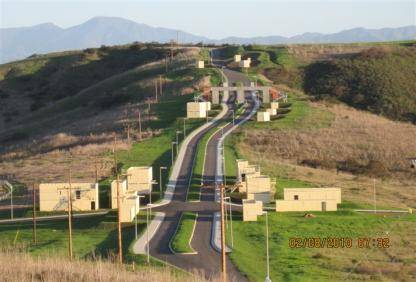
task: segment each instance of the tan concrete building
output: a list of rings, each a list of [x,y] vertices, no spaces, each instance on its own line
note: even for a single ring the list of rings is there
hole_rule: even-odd
[[[39,207],[40,211],[60,211],[68,209],[68,195],[69,183],[43,183],[39,185]],[[71,183],[71,191],[72,209],[75,211],[86,211],[99,209],[99,201],[98,184],[94,183]]]
[[[135,191],[139,193],[140,194],[147,194],[151,191],[153,179],[153,175],[152,168],[151,166],[143,166],[139,167],[131,167],[127,169],[127,190],[130,191]]]
[[[188,102],[187,105],[187,117],[190,118],[205,118],[207,115],[207,102]]]
[[[271,116],[275,116],[277,113],[276,109],[271,109],[273,108],[269,109],[266,109],[266,110],[269,114]]]
[[[263,213],[263,203],[262,201],[248,200],[246,199],[242,201],[243,207],[243,221],[257,221],[257,216],[262,215]]]
[[[289,211],[337,211],[337,204],[341,203],[341,188],[284,188],[284,200],[276,200],[276,211],[282,211],[280,212]]]
[[[270,108],[273,109],[279,109],[279,102],[270,102]]]
[[[196,67],[200,69],[203,69],[204,67],[204,61],[200,60],[198,61],[197,62]]]
[[[121,209],[121,222],[130,222],[134,219],[135,215],[139,213],[140,202],[140,198],[138,196],[138,192],[134,190],[128,190],[128,183],[127,179],[119,179],[119,193]],[[113,180],[111,184],[111,209],[118,209],[117,188],[117,180]]]
[[[269,112],[257,112],[257,121],[260,122],[269,122],[270,120],[270,116]]]
[[[237,54],[235,55],[234,56],[234,62],[240,62],[241,60],[241,55]]]
[[[239,66],[243,68],[250,68],[251,63],[251,59],[249,58],[245,60],[242,60],[239,62]]]
[[[245,176],[249,174],[256,174],[260,175],[260,170],[259,166],[254,165],[250,165],[248,161],[243,159],[238,159],[236,160],[237,166],[237,180],[240,182],[245,182]]]
[[[260,175],[261,176],[249,174],[247,175],[246,176],[246,191],[247,199],[252,200],[261,201],[264,203],[269,203],[271,199],[271,193],[272,189],[271,189],[274,184],[268,176]]]

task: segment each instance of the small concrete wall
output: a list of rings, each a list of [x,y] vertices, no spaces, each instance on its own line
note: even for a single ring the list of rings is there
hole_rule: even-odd
[[[270,121],[270,114],[267,112],[257,112],[257,121],[260,122],[266,122]]]
[[[131,167],[127,169],[127,187],[128,191],[136,191],[139,193],[149,193],[150,190],[152,186],[153,175],[152,168],[151,166],[142,166],[140,167]]]
[[[239,66],[243,68],[249,68],[251,64],[251,60],[250,58],[246,60],[242,60],[239,62]]]
[[[220,102],[220,98],[219,91],[217,90],[213,90],[212,93],[212,104],[219,104]]]
[[[266,109],[266,110],[269,114],[271,116],[275,116],[277,113],[276,109]]]
[[[237,55],[239,54],[235,55],[234,56],[234,62],[240,62],[241,60],[241,55]]]
[[[326,207],[325,211],[336,211],[337,209],[337,204],[335,200],[321,200],[323,201],[317,200],[276,200],[276,211],[279,212],[302,211],[324,211],[323,207],[327,206]]]
[[[200,69],[203,69],[204,67],[204,61],[197,61],[196,67]]]
[[[243,221],[257,221],[257,217],[258,215],[262,215],[263,211],[263,203],[262,201],[248,200],[243,200]]]
[[[140,198],[139,198],[134,195],[130,196],[122,199],[121,204],[121,222],[132,222],[137,214],[139,213],[140,205]]]
[[[238,91],[237,89],[237,103],[241,104],[245,102],[244,90],[243,89],[239,89]]]
[[[270,202],[271,195],[270,192],[251,193],[250,193],[251,192],[247,193],[247,199],[250,200],[260,201],[265,204]]]
[[[69,183],[43,183],[39,185],[39,207],[40,211],[62,211],[68,209],[68,193]],[[85,211],[94,210],[91,208],[95,205],[95,209],[99,209],[98,183],[71,183],[71,191],[72,209],[75,211]]]
[[[270,108],[273,109],[279,109],[279,102],[270,102]]]
[[[341,188],[284,188],[284,200],[294,200],[297,195],[298,200],[319,200],[317,201],[334,200],[337,204],[341,203]]]
[[[190,118],[205,118],[207,113],[207,102],[188,102],[187,105],[187,117]]]
[[[270,101],[270,96],[269,89],[266,90],[265,88],[262,92],[262,102],[265,103],[269,103]]]
[[[111,183],[111,208],[113,209],[117,209],[117,180],[113,180]],[[127,192],[127,179],[120,179],[119,182],[119,196],[122,198]]]

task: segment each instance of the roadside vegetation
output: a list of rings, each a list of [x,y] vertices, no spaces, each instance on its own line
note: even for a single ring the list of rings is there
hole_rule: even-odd
[[[122,282],[129,281],[178,281],[176,282],[207,281],[197,274],[189,275],[166,266],[160,267],[137,267],[133,264],[121,266],[114,264],[113,261],[97,257],[86,260],[76,259],[71,261],[65,258],[52,254],[47,255],[40,257],[34,257],[22,252],[16,251],[5,250],[0,253],[0,270],[2,274],[2,279],[6,281],[43,281],[47,282],[60,281],[66,282],[79,281],[118,281]]]
[[[192,249],[191,243],[196,222],[197,218],[197,214],[190,212],[184,212],[182,215],[174,237],[172,239],[171,243],[171,247],[175,253],[192,253],[196,252]]]

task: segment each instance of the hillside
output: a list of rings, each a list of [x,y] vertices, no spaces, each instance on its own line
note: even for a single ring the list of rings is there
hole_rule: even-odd
[[[170,59],[170,49],[160,45],[140,45],[139,44],[60,53],[54,53],[0,66],[0,90],[2,94],[0,108],[0,174],[13,173],[22,182],[28,184],[37,179],[44,181],[61,181],[66,179],[70,152],[73,158],[74,178],[85,181],[93,179],[95,167],[90,160],[98,158],[100,176],[108,176],[111,166],[106,153],[113,148],[113,132],[117,133],[119,150],[128,148],[127,135],[127,128],[130,127],[130,141],[136,141],[162,135],[163,145],[153,158],[158,159],[165,150],[169,150],[169,140],[172,128],[183,125],[176,122],[178,118],[185,116],[185,102],[191,100],[205,86],[218,82],[218,73],[210,69],[194,70],[194,61],[199,52],[198,48],[173,49],[173,60]],[[157,101],[155,95],[155,83],[162,81],[163,96],[159,95]],[[141,116],[142,132],[138,132],[139,112]],[[165,54],[169,56],[165,62]]]
[[[304,89],[308,93],[319,98],[335,98],[357,108],[368,110],[372,112],[398,120],[408,121],[416,123],[416,71],[416,46],[411,47],[401,48],[393,51],[384,49],[380,47],[367,50],[353,56],[327,61],[313,63],[306,68],[305,73]]]

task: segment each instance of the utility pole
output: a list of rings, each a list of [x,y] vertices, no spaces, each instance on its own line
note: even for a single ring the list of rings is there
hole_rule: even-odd
[[[138,115],[138,125],[139,139],[141,142],[142,138],[142,131],[141,116],[140,110],[139,108]]]
[[[226,252],[225,247],[226,249],[225,242],[225,231],[224,212],[224,184],[221,184],[220,198],[221,212],[221,252],[222,272],[222,281],[225,282],[227,281],[226,266]]]
[[[155,84],[155,100],[157,103],[158,99],[158,82],[156,79]]]
[[[186,119],[188,118],[184,117],[183,122],[183,128],[184,140],[186,137]]]
[[[164,96],[163,95],[162,86],[162,75],[159,75],[159,79],[160,87],[159,86],[160,93],[160,97]]]
[[[36,189],[35,191],[36,184],[33,184],[33,189],[32,193],[33,201],[33,210],[32,214],[33,228],[33,235],[32,233],[33,239],[33,243],[36,244],[37,244],[36,227]]]
[[[119,178],[119,174],[117,161],[116,148],[117,144],[116,135],[114,132],[114,142],[113,149],[114,161],[114,165],[116,176],[116,181],[117,199],[118,219],[118,255],[119,263],[121,264],[123,263],[122,252],[122,240],[121,219],[121,203],[120,199]]]
[[[127,125],[127,138],[129,149],[131,145],[131,140],[130,135],[131,127],[129,122]]]
[[[94,161],[95,159],[95,183],[98,183],[98,168],[97,157],[96,155]]]
[[[377,207],[376,196],[376,180],[377,179],[373,178],[373,189],[374,205],[374,213],[378,212],[377,211]]]
[[[72,175],[71,167],[70,165],[69,172],[69,188],[67,189],[68,205],[68,232],[69,230],[68,237],[68,241],[69,239],[68,245],[69,257],[71,261],[73,257],[72,234],[72,179],[71,181]]]

